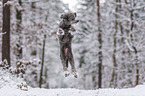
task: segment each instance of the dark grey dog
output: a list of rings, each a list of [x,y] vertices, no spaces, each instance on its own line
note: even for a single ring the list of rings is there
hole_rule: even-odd
[[[73,56],[71,46],[73,36],[72,32],[76,31],[75,30],[73,26],[71,25],[80,21],[76,20],[75,21],[76,15],[76,13],[65,13],[67,14],[62,14],[61,17],[62,20],[59,25],[59,29],[57,33],[59,37],[60,49],[60,55],[61,61],[63,65],[63,68],[65,75],[66,78],[70,73],[68,71],[68,63],[69,61],[72,68],[72,73],[76,79],[77,77],[77,72],[76,70]]]

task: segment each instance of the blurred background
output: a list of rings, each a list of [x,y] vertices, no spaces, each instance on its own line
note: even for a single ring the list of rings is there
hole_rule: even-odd
[[[133,87],[139,84],[143,84],[145,81],[145,41],[145,0],[12,0],[8,2],[8,0],[3,0],[7,2],[6,6],[9,6],[10,12],[10,27],[9,36],[6,40],[5,34],[6,34],[2,27],[5,22],[3,19],[4,14],[9,12],[7,11],[3,11],[3,7],[2,0],[0,0],[0,19],[0,53],[1,67],[5,68],[10,67],[11,73],[15,74],[23,79],[32,87],[55,88],[74,88],[85,89],[108,88],[122,88]],[[78,24],[74,25],[76,30],[75,34],[73,39],[72,46],[75,62],[79,76],[78,78],[74,78],[72,74],[68,77],[64,77],[62,65],[60,60],[59,51],[59,45],[58,38],[56,34],[61,20],[60,15],[69,12],[77,12],[77,19],[81,21]],[[7,52],[7,48],[5,46],[10,43],[8,56],[11,58],[6,59],[3,52]]]

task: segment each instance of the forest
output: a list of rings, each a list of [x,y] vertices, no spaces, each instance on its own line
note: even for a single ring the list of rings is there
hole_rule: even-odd
[[[0,66],[1,72],[5,70],[19,78],[23,79],[27,84],[33,88],[44,88],[48,89],[55,88],[74,88],[88,90],[102,88],[129,88],[134,87],[138,85],[145,84],[145,37],[145,0],[104,0],[104,2],[100,2],[103,0],[77,0],[77,4],[75,6],[75,10],[71,10],[68,4],[64,3],[63,0],[0,0],[0,47]],[[58,38],[57,33],[61,20],[60,16],[65,13],[69,13],[71,12],[76,12],[77,14],[78,23],[73,25],[75,29],[74,36],[72,40],[72,49],[74,60],[78,75],[78,78],[76,78],[71,74],[66,78],[63,73],[63,68],[60,57],[60,47]],[[71,71],[71,68],[69,64],[69,71]],[[2,76],[0,73],[0,79]]]

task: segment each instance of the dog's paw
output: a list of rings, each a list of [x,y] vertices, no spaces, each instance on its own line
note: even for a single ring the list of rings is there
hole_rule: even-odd
[[[61,28],[60,27],[57,31],[57,35],[59,36],[60,35],[64,35],[64,30]]]
[[[66,77],[70,75],[69,71],[67,70],[65,71],[64,72],[64,76]]]
[[[78,73],[76,72],[72,72],[72,73],[76,79],[77,77],[78,79]]]

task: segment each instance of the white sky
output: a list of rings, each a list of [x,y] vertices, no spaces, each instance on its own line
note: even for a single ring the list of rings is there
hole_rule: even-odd
[[[78,0],[62,0],[63,2],[69,5],[69,7],[72,11],[76,10],[75,7],[75,6],[78,2]],[[104,3],[106,1],[104,0],[100,0],[101,3]]]

